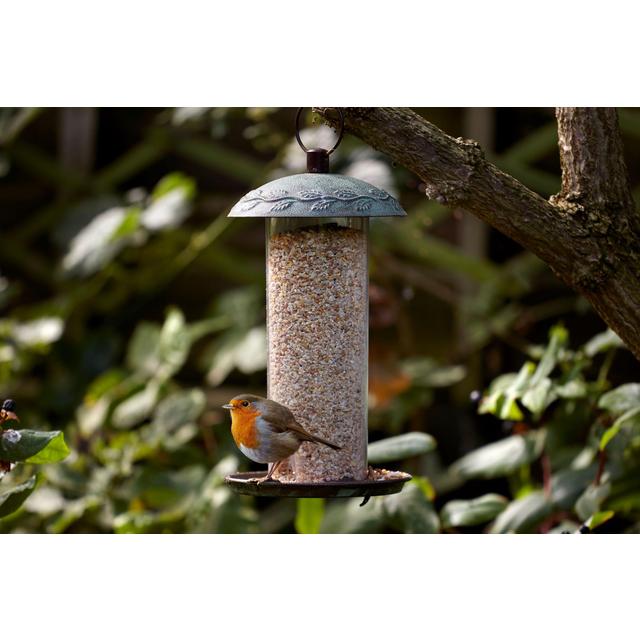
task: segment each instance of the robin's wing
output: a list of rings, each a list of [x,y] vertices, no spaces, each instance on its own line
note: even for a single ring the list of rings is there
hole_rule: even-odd
[[[279,433],[290,430],[290,424],[297,424],[295,418],[289,409],[273,402],[271,403],[262,403],[261,410],[261,415],[269,424],[274,431]]]
[[[262,409],[262,416],[268,422],[270,427],[276,432],[291,432],[297,435],[300,440],[322,443],[336,450],[340,449],[341,447],[324,439],[310,433],[301,426],[296,420],[292,412],[284,406],[274,403]]]
[[[296,420],[292,412],[284,406],[274,403],[262,407],[262,416],[269,424],[272,429],[276,432],[292,431],[300,435],[302,439],[313,438],[312,434],[308,433]]]

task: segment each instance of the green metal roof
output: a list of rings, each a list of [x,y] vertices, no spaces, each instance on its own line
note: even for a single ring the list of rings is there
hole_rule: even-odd
[[[350,177],[337,174],[319,173],[306,173],[292,175],[272,181],[246,194],[230,211],[229,217],[257,217],[261,218],[280,217],[385,217],[406,215],[398,201],[388,193],[366,182]]]

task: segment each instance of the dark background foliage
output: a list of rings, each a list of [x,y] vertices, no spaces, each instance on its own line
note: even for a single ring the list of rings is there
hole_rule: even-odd
[[[594,513],[613,513],[600,530],[635,531],[640,492],[632,480],[636,454],[633,416],[612,442],[608,465],[598,479],[598,437],[621,415],[610,403],[596,404],[609,389],[638,380],[637,362],[606,333],[601,348],[588,341],[606,328],[584,300],[563,285],[539,260],[505,237],[464,213],[427,201],[417,178],[350,136],[335,154],[333,168],[392,191],[410,215],[404,220],[376,220],[371,229],[370,441],[411,432],[429,433],[436,440],[434,450],[388,464],[412,472],[417,478],[398,496],[375,499],[360,509],[354,501],[255,500],[231,494],[221,481],[226,472],[251,466],[234,448],[222,404],[239,391],[265,392],[264,289],[264,228],[260,221],[227,220],[226,211],[249,189],[277,176],[304,170],[304,156],[293,141],[294,108],[77,109],[4,109],[0,110],[0,397],[14,397],[24,427],[63,431],[71,453],[65,461],[42,467],[37,486],[19,510],[0,520],[0,531],[83,532],[194,532],[575,530]],[[560,186],[555,120],[552,109],[450,109],[416,110],[452,135],[478,139],[493,162],[546,198]],[[568,333],[556,328],[549,347],[549,390],[536,413],[517,392],[519,412],[469,401],[471,391],[487,389],[492,380],[541,357],[551,329],[560,322]],[[630,109],[619,111],[627,162],[636,197],[640,180],[640,114]],[[26,463],[13,469],[0,483],[7,490],[26,482],[33,472]],[[462,457],[474,451],[481,456],[481,473],[469,472]],[[311,141],[333,133],[315,127],[302,133]],[[625,410],[634,410],[635,388],[627,387]],[[495,441],[506,442],[506,452],[482,449]],[[585,385],[566,395],[568,381]],[[451,503],[483,497],[479,504]]]

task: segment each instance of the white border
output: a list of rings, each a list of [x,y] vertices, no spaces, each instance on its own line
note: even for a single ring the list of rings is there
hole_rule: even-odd
[[[138,0],[112,0],[108,6],[79,0],[36,1],[22,0],[3,7],[0,58],[3,62],[0,101],[4,106],[54,106],[297,105],[301,104],[459,106],[544,106],[562,104],[631,106],[638,103],[637,74],[637,22],[629,0],[577,1],[450,0],[446,2],[326,0],[310,4],[284,0],[207,3],[201,0],[142,2]]]
[[[561,535],[539,536],[444,535],[440,536],[205,536],[4,536],[3,570],[8,577],[3,598],[3,634],[18,633],[23,637],[72,638],[259,638],[264,639],[290,637],[308,640],[355,638],[577,638],[628,637],[635,615],[636,583],[640,562],[634,536]]]

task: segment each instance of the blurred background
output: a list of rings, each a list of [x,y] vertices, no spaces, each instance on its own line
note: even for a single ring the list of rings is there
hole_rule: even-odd
[[[295,108],[2,108],[0,112],[0,398],[15,398],[23,427],[63,430],[72,454],[62,463],[42,467],[39,485],[18,511],[0,521],[2,532],[374,532],[457,530],[441,511],[450,500],[469,500],[490,492],[510,501],[528,496],[545,484],[545,467],[536,456],[508,472],[455,477],[450,466],[463,456],[513,435],[519,421],[478,414],[473,390],[483,391],[501,374],[516,371],[547,344],[550,329],[561,322],[568,332],[567,349],[577,349],[607,328],[586,302],[556,278],[543,263],[509,239],[469,215],[426,200],[421,180],[349,135],[332,157],[332,170],[365,180],[396,195],[409,215],[406,219],[374,220],[371,225],[370,302],[370,441],[414,431],[431,434],[438,446],[431,452],[385,465],[414,473],[417,481],[396,497],[374,499],[363,508],[354,500],[312,501],[257,499],[234,495],[221,482],[227,472],[256,468],[236,450],[222,404],[241,391],[266,395],[264,224],[259,220],[228,220],[227,211],[245,192],[279,176],[305,171],[305,156],[294,141]],[[478,140],[490,160],[545,198],[559,191],[560,177],[554,109],[448,108],[415,110],[449,134]],[[640,180],[640,111],[625,108],[618,113],[636,202]],[[626,350],[617,348],[605,371],[608,388],[638,379],[638,364]],[[581,520],[556,501],[554,507],[525,522],[520,530],[547,530],[564,520]],[[309,116],[303,135],[306,144],[330,144],[334,134]],[[620,532],[635,526],[638,497],[607,525]],[[599,376],[602,354],[592,348],[583,372]],[[1,480],[3,485],[20,482],[30,471],[22,464]],[[572,444],[574,454],[590,440],[588,422]],[[465,530],[482,532],[487,522],[473,520]]]

